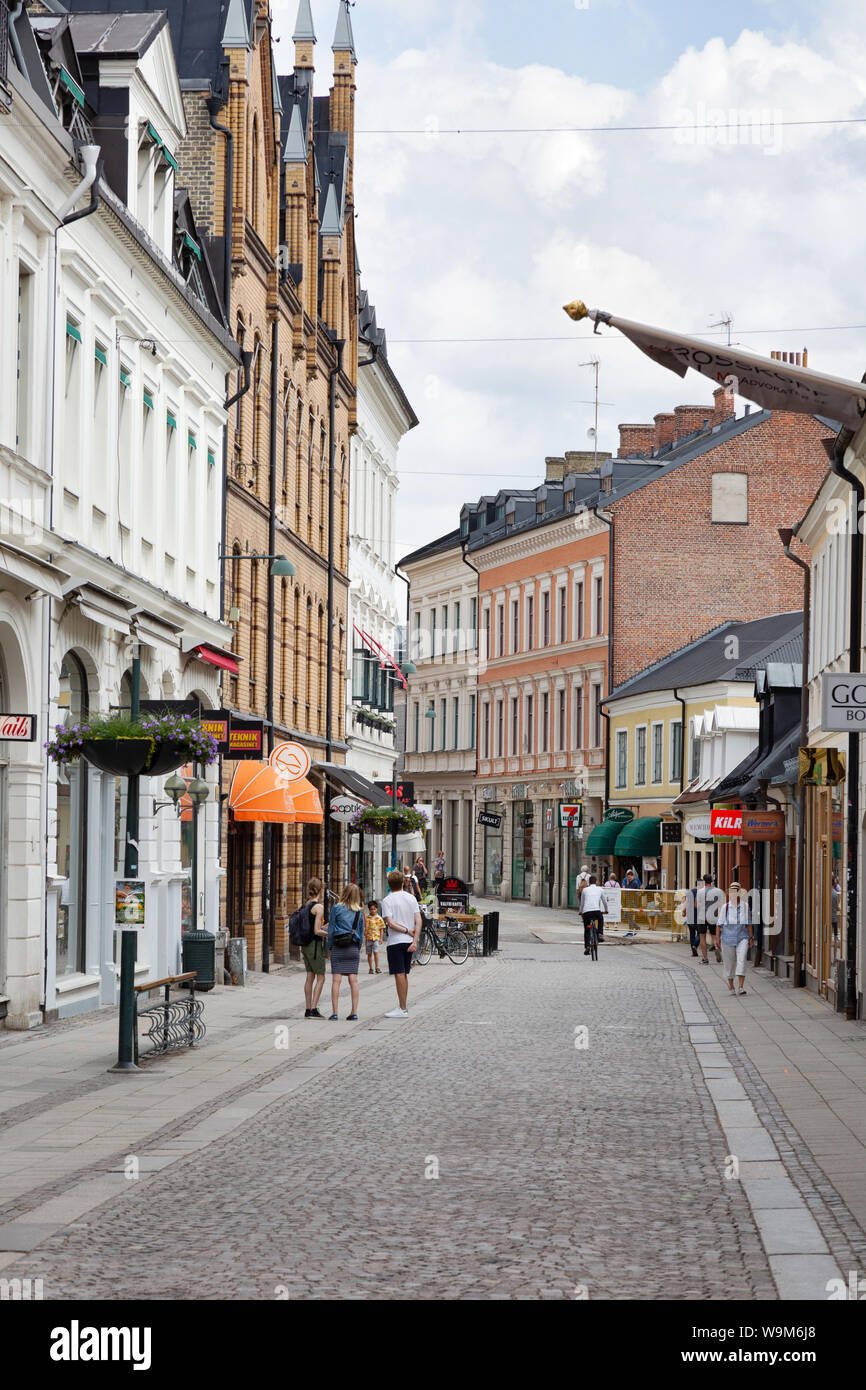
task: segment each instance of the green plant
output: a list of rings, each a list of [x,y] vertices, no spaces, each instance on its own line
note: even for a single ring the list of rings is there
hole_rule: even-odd
[[[145,715],[134,721],[129,714],[94,715],[77,724],[59,724],[55,726],[54,738],[44,744],[49,757],[58,765],[64,765],[79,759],[84,742],[148,740],[154,755],[165,747],[183,754],[186,761],[210,764],[219,755],[216,741],[202,729],[198,721],[190,717],[168,714],[162,716]]]
[[[425,833],[428,827],[426,813],[418,811],[412,806],[399,806],[395,809],[384,807],[366,807],[355,814],[351,823],[352,830],[370,833],[390,833],[395,827],[398,834],[405,834],[417,832]]]

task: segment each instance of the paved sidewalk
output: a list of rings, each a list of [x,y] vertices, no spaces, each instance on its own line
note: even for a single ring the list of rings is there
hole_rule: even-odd
[[[866,1022],[848,1022],[808,989],[796,989],[763,970],[747,965],[746,997],[731,996],[721,969],[713,957],[708,967],[692,956],[688,942],[673,943],[661,937],[624,944],[609,930],[605,933],[616,951],[640,952],[642,957],[677,964],[708,991],[724,1020],[726,1039],[738,1044],[755,1073],[774,1096],[781,1111],[804,1140],[815,1160],[866,1232]],[[533,939],[557,945],[582,940],[582,922],[577,912],[551,910],[522,903],[478,902],[479,911],[500,911],[500,937],[505,940]]]
[[[144,1063],[140,1073],[117,1075],[107,1071],[116,1058],[117,1016],[113,1008],[29,1033],[0,1033],[0,1270],[67,1224],[133,1185],[130,1176],[142,1180],[244,1124],[279,1095],[303,1084],[313,1072],[330,1068],[355,1051],[372,1045],[405,1022],[382,1017],[397,1001],[389,975],[369,976],[361,962],[359,1023],[345,1021],[350,1007],[347,983],[342,988],[339,1022],[304,1019],[303,972],[295,967],[268,975],[251,973],[246,988],[221,987],[205,996],[206,1043]],[[482,977],[490,962],[471,960],[461,967],[435,959],[411,973],[409,1014],[421,1013]],[[330,1013],[330,975],[319,1007]]]

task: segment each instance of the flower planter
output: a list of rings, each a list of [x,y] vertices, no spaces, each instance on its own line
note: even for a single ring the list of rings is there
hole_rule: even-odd
[[[153,776],[161,776],[169,773],[194,760],[188,749],[180,748],[167,744],[157,744],[156,750],[144,769],[144,775]]]
[[[143,772],[153,750],[153,741],[149,739],[95,739],[84,741],[81,748],[81,754],[90,764],[110,775],[126,777],[139,775]]]

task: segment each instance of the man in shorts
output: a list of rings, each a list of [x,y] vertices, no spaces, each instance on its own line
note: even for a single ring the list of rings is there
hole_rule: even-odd
[[[720,909],[724,901],[724,895],[721,890],[713,886],[712,874],[704,874],[703,885],[697,892],[695,902],[696,927],[699,935],[699,942],[702,964],[708,964],[708,937],[715,938]]]
[[[398,1001],[398,1007],[384,1015],[390,1018],[407,1018],[408,978],[412,963],[412,954],[416,949],[422,925],[422,921],[418,903],[412,894],[403,889],[403,874],[398,868],[388,874],[389,893],[384,899],[382,905],[382,915],[388,927],[387,952],[390,974],[394,977]]]
[[[307,900],[310,906],[313,929],[313,936],[309,944],[301,947],[301,955],[306,969],[305,984],[305,1001],[306,1005],[305,1018],[320,1018],[325,1017],[319,1012],[318,1005],[325,982],[326,959],[324,941],[327,935],[327,928],[324,923],[323,881],[313,877],[307,884]]]

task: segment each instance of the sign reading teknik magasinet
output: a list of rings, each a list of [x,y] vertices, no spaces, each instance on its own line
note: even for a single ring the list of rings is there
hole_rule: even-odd
[[[848,731],[866,727],[866,675],[859,673],[824,673],[822,680],[822,706],[821,727],[825,732]]]
[[[586,318],[617,329],[655,362],[683,378],[690,367],[715,382],[767,409],[827,416],[853,428],[861,425],[866,402],[866,389],[862,383],[817,372],[811,369],[777,361],[741,349],[719,348],[701,340],[619,317],[600,309],[588,309],[580,300],[565,306],[565,311],[575,322]]]

